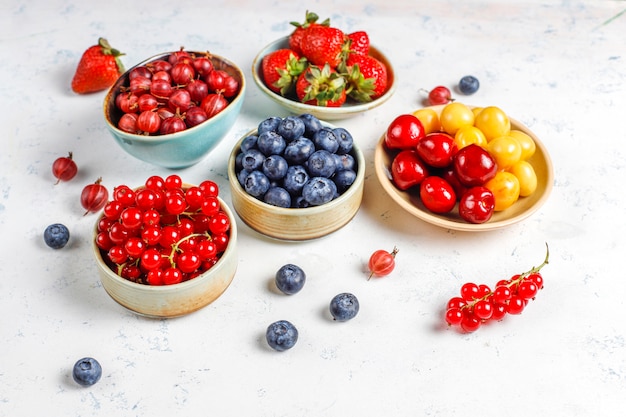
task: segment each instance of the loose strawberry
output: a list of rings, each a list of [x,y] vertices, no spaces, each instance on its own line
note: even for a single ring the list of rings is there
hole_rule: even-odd
[[[343,50],[346,38],[344,32],[337,28],[318,25],[307,28],[304,32],[301,44],[302,54],[314,65],[321,67],[328,63],[331,68],[336,68],[342,60],[344,56]]]
[[[368,55],[350,54],[345,64],[345,71],[348,81],[348,95],[355,100],[361,102],[368,102],[381,96],[386,91],[388,80],[387,68],[382,62],[375,58]]]
[[[85,94],[100,91],[108,88],[114,84],[124,71],[123,65],[119,58],[123,54],[110,46],[107,40],[103,38],[99,38],[97,45],[92,46],[85,51],[82,56],[72,80],[71,87],[73,91],[79,94]]]
[[[296,85],[296,93],[299,100],[304,103],[318,106],[331,107],[340,107],[346,100],[345,79],[327,64],[321,68],[311,65],[299,76]]]
[[[349,51],[356,54],[363,55],[368,55],[370,47],[370,42],[368,34],[364,31],[357,31],[346,35],[349,40]]]
[[[289,49],[280,49],[265,56],[262,61],[262,71],[264,82],[269,89],[284,96],[288,94],[292,91],[298,77],[306,67],[306,59],[301,57],[295,52]]]
[[[289,37],[289,48],[301,55],[302,53],[301,44],[304,33],[309,27],[319,25],[326,26],[330,26],[330,21],[328,18],[321,23],[317,23],[319,16],[312,12],[307,11],[306,14],[304,23],[294,22],[290,22],[295,28]]]

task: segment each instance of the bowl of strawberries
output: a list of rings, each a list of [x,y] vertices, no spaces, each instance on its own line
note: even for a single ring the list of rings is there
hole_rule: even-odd
[[[378,49],[371,45],[367,32],[361,30],[347,33],[329,23],[328,19],[320,23],[316,14],[307,11],[306,22],[296,25],[292,33],[265,46],[256,56],[252,65],[252,75],[256,84],[268,97],[294,114],[310,113],[322,120],[338,120],[348,118],[379,106],[387,101],[395,93],[396,85],[393,67],[385,55]]]

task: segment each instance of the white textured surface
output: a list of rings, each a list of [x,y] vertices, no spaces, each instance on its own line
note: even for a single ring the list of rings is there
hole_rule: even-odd
[[[222,416],[468,416],[619,416],[626,405],[626,338],[624,259],[626,223],[624,120],[626,105],[626,59],[624,45],[626,22],[625,1],[333,1],[295,2],[219,1],[111,1],[98,3],[61,1],[27,2],[8,0],[0,13],[0,118],[3,127],[0,178],[0,417],[36,415],[97,416],[201,415]],[[101,113],[103,93],[77,97],[69,90],[70,80],[81,53],[101,35],[127,54],[122,58],[128,67],[153,54],[174,49],[208,50],[231,59],[243,68],[250,83],[241,116],[225,142],[198,165],[178,172],[187,183],[212,178],[222,186],[222,197],[229,202],[225,164],[233,143],[268,115],[286,115],[259,92],[250,79],[250,63],[260,47],[290,32],[289,20],[301,20],[307,7],[346,31],[364,29],[395,65],[399,86],[396,96],[380,108],[340,124],[353,132],[369,160],[364,203],[353,222],[333,235],[317,241],[294,244],[268,240],[240,225],[240,267],[231,287],[216,303],[193,315],[171,321],[139,318],[114,304],[100,285],[89,245],[95,216],[83,216],[78,197],[83,186],[101,176],[109,188],[122,183],[136,187],[151,174],[167,175],[169,171],[144,164],[123,153],[106,131]],[[385,198],[373,172],[373,146],[394,116],[420,107],[420,90],[441,84],[452,86],[466,73],[480,78],[481,90],[465,102],[477,105],[496,105],[530,126],[550,149],[556,176],[553,196],[540,211],[524,223],[496,232],[478,235],[441,230],[415,220]],[[551,245],[551,264],[543,270],[547,286],[522,314],[465,336],[442,326],[442,306],[467,280],[490,284],[542,262],[545,241]],[[291,352],[270,352],[262,336],[269,322],[287,318],[298,326],[301,339]],[[289,297],[275,293],[270,285],[274,272],[284,263],[295,262],[306,270],[309,279],[302,293]],[[374,249],[400,247],[396,270],[391,277],[367,281],[363,265]],[[361,301],[361,314],[349,323],[333,323],[327,316],[328,301],[340,291],[353,291]],[[95,356],[105,369],[101,382],[81,389],[70,379],[73,362],[84,356]],[[50,171],[52,160],[72,150],[81,172],[73,181],[56,185]],[[71,243],[61,251],[45,247],[41,233],[52,222],[62,222],[72,230]]]

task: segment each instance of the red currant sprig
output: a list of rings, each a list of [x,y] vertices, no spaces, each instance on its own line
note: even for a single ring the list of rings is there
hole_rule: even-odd
[[[482,324],[491,321],[499,321],[507,314],[521,314],[530,300],[535,298],[538,291],[543,288],[543,279],[540,270],[549,263],[549,249],[546,243],[546,253],[544,261],[540,265],[520,274],[514,275],[511,279],[498,281],[493,291],[487,285],[479,285],[470,282],[463,285],[460,291],[460,295],[450,299],[446,305],[445,320],[449,326],[459,326],[464,332],[473,332],[479,329]]]

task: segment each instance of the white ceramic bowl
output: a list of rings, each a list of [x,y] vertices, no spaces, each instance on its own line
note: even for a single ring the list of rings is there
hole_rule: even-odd
[[[319,206],[304,208],[285,208],[273,206],[251,196],[246,192],[238,181],[235,169],[235,159],[240,149],[241,143],[245,137],[256,133],[256,129],[245,134],[234,147],[228,161],[228,175],[233,207],[243,222],[256,231],[270,237],[283,240],[296,241],[309,240],[325,236],[339,229],[349,223],[359,210],[363,196],[365,169],[365,162],[363,154],[355,142],[351,153],[357,164],[357,175],[355,181],[342,195],[327,203]]]
[[[173,134],[148,136],[128,133],[119,129],[117,123],[123,114],[115,105],[115,98],[118,94],[122,86],[128,85],[128,75],[134,68],[170,56],[171,52],[151,57],[135,66],[124,73],[109,90],[105,98],[103,108],[106,125],[118,145],[125,151],[140,160],[159,166],[175,169],[189,167],[199,162],[218,145],[233,126],[240,112],[243,103],[246,85],[244,74],[239,67],[225,58],[215,55],[210,56],[215,69],[224,70],[239,81],[239,91],[236,96],[230,99],[230,103],[224,110],[207,120],[191,128]],[[188,51],[198,55],[202,53]]]
[[[323,107],[306,104],[300,102],[296,99],[284,97],[270,90],[264,83],[262,73],[262,61],[264,56],[279,49],[288,48],[288,37],[283,37],[269,44],[260,51],[253,61],[252,68],[253,79],[261,91],[271,99],[292,113],[297,114],[310,113],[322,120],[339,120],[349,118],[377,107],[389,100],[396,90],[396,84],[394,70],[390,62],[384,54],[374,46],[370,46],[370,54],[385,64],[387,68],[388,76],[388,85],[387,90],[381,97],[366,103],[360,103],[349,101],[340,107]]]
[[[530,136],[536,144],[535,154],[527,160],[532,164],[538,179],[537,188],[533,194],[527,197],[522,197],[510,207],[505,210],[494,213],[488,222],[480,224],[469,223],[462,219],[455,208],[452,212],[444,214],[435,214],[426,209],[416,192],[400,190],[392,183],[390,169],[393,157],[384,144],[385,140],[384,133],[375,149],[375,169],[377,177],[388,196],[408,212],[417,218],[437,226],[454,230],[475,232],[495,230],[506,227],[525,220],[538,210],[547,200],[553,187],[554,177],[553,166],[546,147],[532,131],[522,123],[509,117],[512,129],[520,130]],[[444,106],[431,107],[439,113]]]
[[[238,264],[237,239],[237,228],[235,219],[232,212],[224,201],[220,198],[221,209],[226,212],[231,221],[229,240],[228,246],[216,264],[210,269],[197,277],[177,284],[157,286],[136,283],[123,278],[113,272],[103,259],[101,251],[95,243],[95,235],[97,231],[97,222],[92,241],[92,249],[102,284],[108,295],[120,305],[137,314],[148,317],[157,318],[169,318],[183,316],[198,310],[210,304],[224,293],[232,281],[236,272]]]

